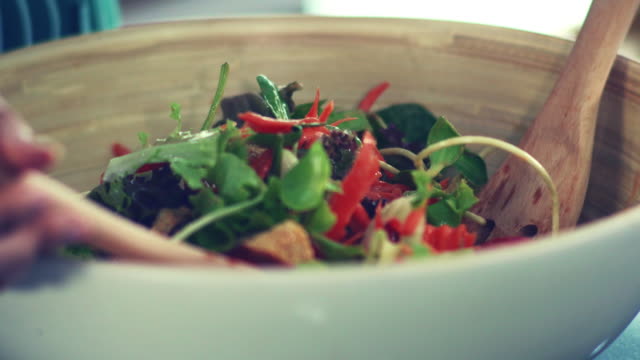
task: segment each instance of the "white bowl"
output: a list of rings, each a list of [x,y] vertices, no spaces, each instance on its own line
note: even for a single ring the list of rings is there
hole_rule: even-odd
[[[583,217],[584,226],[556,237],[474,254],[445,257],[431,261],[380,268],[343,266],[325,270],[290,271],[282,270],[252,273],[114,263],[79,264],[55,261],[38,263],[25,281],[0,294],[0,357],[8,359],[369,359],[587,359],[613,340],[640,309],[639,243],[640,209],[624,210],[638,166],[640,99],[635,86],[640,80],[639,64],[619,58],[611,77],[601,107],[591,183]],[[373,84],[388,79],[393,85],[382,102],[420,101],[439,114],[446,115],[465,134],[488,134],[516,141],[543,103],[572,43],[534,34],[478,25],[414,20],[289,17],[215,20],[161,24],[130,28],[43,45],[0,57],[0,91],[39,129],[66,142],[69,155],[53,175],[81,191],[95,183],[108,157],[108,145],[113,141],[135,144],[135,132],[146,129],[160,136],[173,126],[166,118],[168,103],[179,101],[194,124],[205,115],[219,64],[228,60],[232,68],[227,95],[254,88],[253,77],[263,72],[278,82],[302,80],[308,96],[317,87],[341,104],[351,105]]]

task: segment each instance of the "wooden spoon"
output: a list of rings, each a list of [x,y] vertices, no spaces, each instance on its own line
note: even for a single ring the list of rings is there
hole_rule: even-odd
[[[77,193],[60,183],[38,172],[31,172],[24,175],[19,181],[23,191],[34,191],[44,194],[47,200],[55,207],[83,220],[86,226],[86,232],[83,237],[85,243],[113,255],[119,260],[133,260],[153,263],[192,264],[228,267],[246,267],[242,262],[232,260],[220,254],[210,253],[184,243],[169,242],[166,237],[145,228],[102,208],[98,205],[84,199]]]
[[[639,7],[640,0],[594,0],[579,35],[555,86],[539,114],[520,142],[519,147],[533,155],[548,171],[557,187],[560,203],[560,229],[575,227],[584,202],[589,178],[596,122],[601,95],[618,50],[628,31]],[[503,237],[524,236],[547,233],[551,228],[551,198],[541,178],[523,161],[510,155],[479,194],[480,202],[472,211],[496,223],[488,239]]]

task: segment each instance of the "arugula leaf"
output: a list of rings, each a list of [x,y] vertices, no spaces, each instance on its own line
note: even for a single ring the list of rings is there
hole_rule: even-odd
[[[372,128],[368,120],[367,115],[364,111],[358,110],[348,110],[344,111],[333,112],[329,117],[326,123],[330,124],[337,121],[342,119],[347,118],[355,117],[356,119],[341,123],[336,127],[346,130],[350,130],[356,132],[367,130],[371,130]]]
[[[175,234],[178,240],[188,237],[189,241],[212,250],[221,251],[228,251],[237,246],[243,239],[252,234],[266,230],[287,219],[299,220],[292,215],[280,199],[281,180],[276,177],[270,177],[266,191],[262,193],[253,199],[228,206],[222,197],[215,194],[210,190],[206,189],[189,198],[197,215],[205,217],[212,217],[204,223],[191,229],[187,229],[185,233]]]
[[[183,158],[179,158],[171,160],[170,166],[173,172],[178,175],[186,182],[189,187],[194,190],[198,190],[204,187],[202,180],[207,174],[207,169],[202,167],[198,164],[195,164]]]
[[[229,71],[229,64],[225,62],[220,69],[217,87],[215,94],[206,119],[201,128],[201,131],[209,129],[213,125],[215,118],[215,114],[220,103],[224,95],[224,91]]]
[[[311,236],[312,242],[324,258],[329,261],[336,261],[334,262],[363,259],[365,255],[362,246],[349,246],[338,243],[318,233],[312,233]]]
[[[145,132],[140,132],[137,134],[141,147],[147,147],[150,145],[149,142],[149,134]]]
[[[454,146],[437,151],[430,155],[431,166],[435,168],[439,168],[440,170],[455,163],[460,157],[463,151],[463,145]],[[432,145],[435,143],[451,138],[460,136],[459,134],[448,120],[441,116],[438,119],[431,130],[428,137],[428,145]]]
[[[218,152],[219,132],[212,132],[203,134],[183,142],[165,144],[149,147],[133,153],[111,159],[106,170],[103,178],[105,182],[109,181],[135,173],[142,165],[153,163],[170,163],[180,159],[187,161],[194,167],[200,167],[209,168],[214,166],[217,159]]]
[[[402,140],[407,144],[416,144],[420,147],[423,147],[432,127],[436,122],[436,117],[430,111],[420,104],[414,103],[406,103],[392,105],[375,113],[389,126],[393,126],[402,133]],[[389,144],[385,136],[380,136],[379,126],[376,135],[380,147],[397,146],[401,144]]]
[[[209,171],[206,178],[209,182],[215,184],[220,194],[227,203],[231,204],[246,200],[255,196],[264,186],[263,181],[247,163],[238,157],[230,153],[221,154],[215,167]]]
[[[131,197],[126,193],[122,179],[117,179],[108,182],[104,182],[92,190],[87,196],[87,198],[101,204],[117,213],[126,217],[130,216],[129,209],[132,203]]]
[[[214,193],[211,189],[206,188],[196,194],[189,197],[189,200],[193,208],[194,213],[198,216],[211,212],[224,207],[225,203],[223,199],[219,196]]]
[[[336,221],[336,216],[331,210],[327,201],[323,201],[310,215],[308,219],[305,224],[305,228],[310,232],[320,233],[324,233],[332,228]]]
[[[275,116],[276,118],[285,120],[289,119],[289,115],[287,106],[285,102],[282,98],[276,85],[269,79],[263,75],[258,75],[257,80],[263,97],[268,106]]]
[[[470,151],[465,149],[462,155],[454,164],[455,168],[471,183],[476,186],[480,186],[485,185],[488,181],[488,175],[485,161],[478,155]]]
[[[321,143],[316,141],[309,150],[291,170],[283,177],[281,197],[282,201],[290,208],[297,211],[304,211],[313,209],[320,205],[327,189],[331,174],[331,165],[328,157]]]
[[[170,118],[176,120],[177,124],[176,128],[175,128],[169,136],[170,137],[172,138],[178,136],[182,130],[182,122],[181,109],[181,105],[177,103],[172,103],[171,106],[171,111]]]
[[[223,199],[217,199],[213,202],[219,206],[203,214],[194,221],[188,224],[173,237],[172,241],[180,241],[185,239],[210,249],[218,251],[226,251],[234,248],[243,235],[247,233],[248,225],[251,221],[252,217],[248,215],[249,210],[261,202],[264,197],[264,191],[253,198],[230,205],[225,204]],[[204,196],[214,197],[218,196],[212,193]],[[194,204],[196,204],[203,199],[194,199]]]

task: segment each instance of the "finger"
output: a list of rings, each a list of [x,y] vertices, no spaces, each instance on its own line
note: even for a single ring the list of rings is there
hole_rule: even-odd
[[[88,227],[86,223],[70,214],[58,211],[54,208],[50,208],[40,219],[36,225],[41,229],[42,237],[40,247],[41,252],[50,252],[62,246],[79,242],[88,235]]]
[[[0,171],[18,172],[28,168],[44,169],[52,164],[55,159],[54,151],[48,146],[40,145],[35,143],[32,129],[28,126],[16,112],[14,112],[8,104],[0,98],[0,167],[5,168]]]
[[[17,229],[25,225],[33,222],[45,212],[45,206],[41,203],[34,203],[24,207],[0,216],[0,242],[4,235],[14,232]]]
[[[64,245],[79,242],[88,232],[84,223],[50,207],[47,212],[43,213],[38,220],[24,226],[12,233],[0,238],[0,290],[2,285],[18,280],[32,264],[40,254],[49,253]]]
[[[17,178],[13,181],[4,185],[0,186],[0,219],[10,219],[23,212],[33,208],[44,208],[50,205],[51,201],[41,190],[32,188],[25,180],[28,175],[25,172],[25,176]]]
[[[5,284],[17,280],[31,264],[38,251],[39,241],[41,235],[39,229],[32,227],[26,227],[3,238],[0,242],[0,284]]]

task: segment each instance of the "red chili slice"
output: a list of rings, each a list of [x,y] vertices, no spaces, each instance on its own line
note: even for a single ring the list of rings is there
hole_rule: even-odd
[[[370,111],[373,105],[377,100],[387,89],[390,85],[389,82],[383,82],[370,90],[364,97],[358,105],[358,109],[366,112]]]
[[[334,193],[331,197],[329,201],[330,208],[337,218],[336,222],[333,227],[326,235],[330,238],[337,241],[343,238],[346,232],[345,229],[357,207],[368,192],[373,183],[378,180],[381,175],[379,169],[379,161],[376,155],[377,151],[375,137],[368,131],[364,133],[362,141],[363,144],[358,153],[352,167],[345,177],[342,182],[342,193]]]

